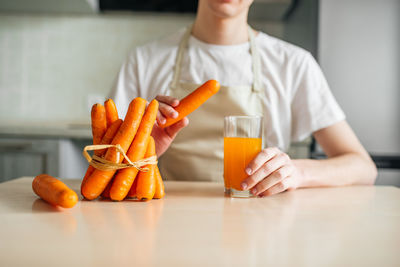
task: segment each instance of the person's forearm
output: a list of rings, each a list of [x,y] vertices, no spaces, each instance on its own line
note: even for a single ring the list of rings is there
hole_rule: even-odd
[[[303,175],[303,179],[299,187],[311,187],[334,186],[338,186],[364,184],[370,185],[374,183],[377,175],[377,171],[375,166],[371,159],[367,158],[355,153],[350,153],[322,160],[302,159],[294,160],[295,165],[299,168]]]

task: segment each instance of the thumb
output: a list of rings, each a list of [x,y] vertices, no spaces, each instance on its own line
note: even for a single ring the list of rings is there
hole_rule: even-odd
[[[189,124],[189,119],[186,117],[183,118],[183,119],[177,122],[170,126],[165,128],[165,131],[171,139],[174,139],[180,130],[185,127]]]

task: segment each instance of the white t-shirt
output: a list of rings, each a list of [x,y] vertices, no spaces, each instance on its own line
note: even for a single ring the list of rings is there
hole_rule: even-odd
[[[303,49],[260,32],[255,38],[261,59],[261,83],[266,95],[264,103],[267,111],[264,115],[265,119],[266,142],[267,146],[276,146],[286,151],[292,141],[300,141],[308,137],[313,132],[345,119],[345,115],[334,98],[320,68],[310,53]],[[134,49],[121,69],[111,95],[115,102],[121,114],[125,114],[130,101],[137,96],[150,100],[159,94],[166,95],[174,95],[169,90],[169,85],[172,80],[179,42],[184,34],[184,29],[168,37]],[[249,43],[234,45],[214,45],[205,43],[191,36],[183,60],[180,81],[201,84],[210,79],[214,79],[226,86],[251,85],[253,80],[252,63]]]

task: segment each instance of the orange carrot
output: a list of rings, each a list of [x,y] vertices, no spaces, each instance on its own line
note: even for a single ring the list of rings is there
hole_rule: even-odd
[[[135,198],[137,195],[136,196],[137,180],[139,179],[134,179],[134,181],[128,193],[126,198]]]
[[[156,199],[160,199],[164,197],[165,196],[164,185],[159,169],[157,165],[155,165],[154,176],[155,174],[156,184],[156,188],[155,193],[153,198]]]
[[[109,99],[104,102],[105,112],[106,110],[106,116],[107,126],[110,126],[114,121],[118,120],[118,112],[114,102],[112,99]]]
[[[108,198],[109,200],[110,196],[110,191],[113,181],[113,179],[111,179],[111,180],[108,184],[104,190],[101,195],[101,197],[106,198]]]
[[[127,155],[132,162],[140,160],[145,156],[146,148],[149,141],[150,135],[155,122],[159,104],[157,100],[153,99],[149,104],[143,117],[140,125],[136,135],[128,151]],[[121,169],[116,175],[112,186],[110,191],[110,195],[111,199],[119,201],[124,199],[128,193],[131,187],[138,172],[137,168],[131,168]]]
[[[175,109],[179,114],[177,118],[167,118],[165,124],[160,125],[160,127],[164,128],[169,126],[179,121],[202,105],[206,101],[212,96],[220,90],[220,84],[215,80],[209,80],[191,93],[181,100],[179,104]]]
[[[153,197],[155,193],[156,187],[156,178],[154,174],[155,168],[156,165],[146,165],[146,167],[150,170],[146,172],[140,172],[137,176],[136,197],[140,200],[146,199],[150,201]],[[150,137],[150,140],[149,140],[145,157],[148,157],[156,155],[155,148],[155,143],[153,137]]]
[[[115,136],[121,125],[123,121],[120,119],[118,119],[112,123],[108,128],[102,139],[99,144],[100,145],[105,145],[110,144]],[[102,156],[105,154],[107,149],[103,149],[101,150],[97,150],[93,153],[96,155],[101,157]]]
[[[124,152],[126,153],[138,129],[145,110],[146,104],[146,100],[138,97],[133,100],[130,104],[124,121],[121,125],[117,133],[110,144],[114,145],[119,144]],[[103,191],[114,175],[116,171],[115,170],[109,171],[104,171],[96,169],[88,178],[86,182],[83,185],[81,190],[84,197],[90,200],[97,198]],[[117,152],[115,148],[111,148],[107,150],[104,159],[115,162],[117,161]],[[119,163],[123,161],[123,157],[120,157]]]
[[[92,106],[91,115],[92,137],[93,135],[93,145],[98,145],[107,131],[106,112],[104,107],[100,104],[97,103]],[[89,166],[82,181],[81,186],[85,183],[87,178],[94,170],[93,166]],[[94,154],[98,155],[102,152],[95,151]]]
[[[100,143],[101,145],[110,144],[121,125],[123,121],[122,120],[117,118],[116,120],[112,122]],[[111,180],[108,184],[104,191],[102,192],[101,196],[105,198],[110,198],[110,194],[109,194],[111,186],[113,180]],[[96,149],[95,154],[99,156],[103,156],[105,154],[106,150],[107,149],[103,149],[101,150],[97,150]],[[92,167],[92,173],[95,169],[91,166],[89,166],[89,168]],[[106,108],[106,115],[107,113],[107,106],[105,106]],[[109,99],[109,100],[113,101],[110,99]]]
[[[34,192],[40,197],[47,202],[51,204],[56,206],[60,206],[64,208],[70,208],[74,206],[77,202],[78,198],[77,194],[66,185],[62,182],[54,177],[46,174],[42,174],[35,177],[32,183],[32,187]]]
[[[122,119],[118,119],[109,127],[108,128],[101,141],[100,140],[100,144],[110,144],[112,140],[116,134],[122,123]],[[86,179],[92,174],[95,169],[95,168],[90,165],[89,165],[81,184],[81,193],[83,196],[82,191],[83,184],[88,180]],[[101,149],[103,150],[97,150],[93,153],[100,157],[104,155],[106,151],[106,149]]]
[[[88,178],[94,171],[95,169],[93,166],[89,165],[85,174],[82,180],[81,185],[81,194],[83,195],[82,189]]]
[[[105,109],[103,105],[97,103],[92,106],[91,115],[91,121],[93,140],[93,144],[95,145],[99,144],[101,140],[107,129],[106,114],[106,113]]]

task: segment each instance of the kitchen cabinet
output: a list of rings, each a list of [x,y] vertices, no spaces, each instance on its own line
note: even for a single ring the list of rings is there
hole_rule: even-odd
[[[97,0],[60,0],[56,1],[48,0],[37,0],[33,1],[27,0],[2,0],[0,7],[0,11],[5,12],[45,13],[59,14],[63,13],[80,14],[90,14],[97,13],[99,9]]]
[[[36,123],[2,124],[0,127],[0,182],[2,182],[24,176],[35,176],[41,173],[47,173],[56,177],[69,178],[83,177],[87,167],[87,163],[81,153],[84,146],[91,144],[91,132],[89,124],[74,124],[47,122],[45,123]]]
[[[70,178],[83,177],[87,167],[87,163],[81,153],[84,146],[91,144],[91,139],[84,136],[80,138],[75,137],[62,137],[29,135],[8,135],[0,134],[0,183],[9,180],[24,176],[35,176],[41,173],[47,173],[57,177]]]
[[[29,138],[12,138],[0,138],[0,182],[2,182],[22,176],[35,176],[41,173],[48,173],[52,175],[58,175],[58,140],[35,139]]]

